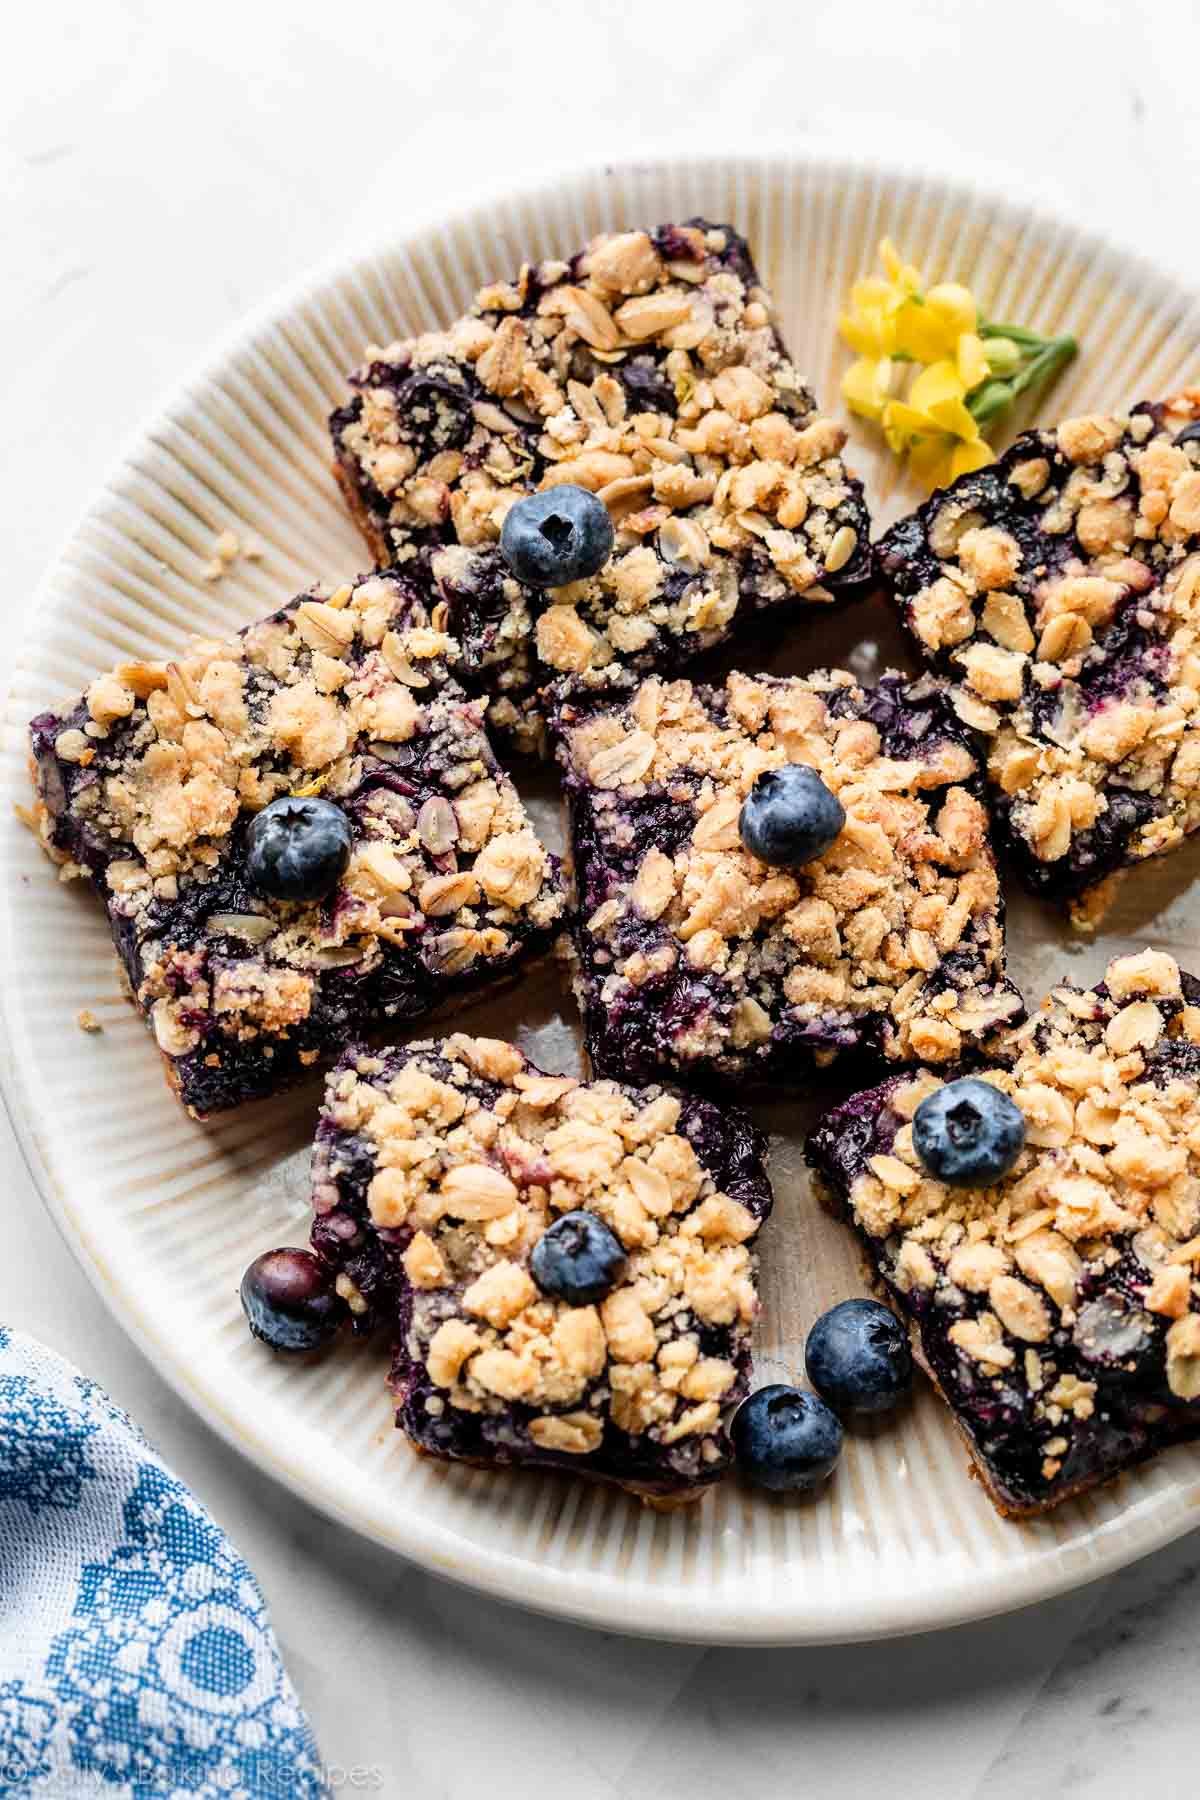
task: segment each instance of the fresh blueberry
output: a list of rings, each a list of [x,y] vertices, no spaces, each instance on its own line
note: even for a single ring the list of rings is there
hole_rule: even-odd
[[[562,484],[527,496],[509,509],[501,531],[501,551],[512,572],[520,580],[535,587],[557,587],[593,575],[605,564],[614,546],[614,529],[606,507],[593,493],[575,484]]]
[[[814,769],[802,764],[787,764],[759,775],[741,809],[738,826],[743,846],[760,860],[774,866],[797,866],[813,860],[832,844],[845,824],[845,810]]]
[[[626,1257],[620,1241],[598,1216],[584,1209],[563,1215],[547,1228],[533,1249],[530,1260],[531,1273],[542,1291],[571,1305],[593,1304],[607,1296],[624,1272]]]
[[[347,1312],[323,1266],[310,1251],[286,1246],[262,1253],[245,1269],[240,1288],[241,1303],[252,1335],[273,1349],[296,1352],[313,1350],[332,1338]]]
[[[753,1484],[777,1491],[803,1491],[814,1488],[831,1474],[841,1452],[844,1432],[838,1419],[822,1399],[811,1393],[776,1383],[756,1391],[736,1411],[730,1428],[736,1459],[743,1475]]]
[[[254,816],[247,834],[247,878],[256,889],[271,898],[290,901],[313,901],[323,898],[336,886],[350,859],[352,836],[350,822],[342,809],[328,800],[312,797],[283,797],[270,803]]]
[[[1175,446],[1182,447],[1188,443],[1200,440],[1200,419],[1183,427],[1176,435],[1173,441]]]
[[[912,1145],[921,1163],[935,1178],[952,1187],[979,1188],[994,1185],[1013,1167],[1025,1142],[1026,1130],[1024,1115],[1012,1099],[988,1082],[966,1077],[946,1084],[920,1103],[912,1120]]]
[[[884,1304],[868,1299],[850,1299],[825,1312],[810,1329],[805,1349],[808,1376],[816,1390],[829,1405],[838,1409],[876,1414],[893,1408],[910,1390],[914,1368],[907,1334],[898,1319]]]

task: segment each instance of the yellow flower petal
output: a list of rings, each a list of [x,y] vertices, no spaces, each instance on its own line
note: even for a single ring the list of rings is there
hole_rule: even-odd
[[[973,471],[989,464],[994,460],[994,452],[981,438],[971,442],[961,443],[955,447],[950,458],[950,479],[956,479],[961,475]]]
[[[925,294],[925,304],[954,336],[975,332],[978,314],[975,300],[969,289],[959,283],[941,283],[932,288]]]
[[[848,368],[842,378],[841,392],[851,410],[861,416],[876,420],[880,418],[887,396],[887,387],[891,372],[891,364],[888,358],[873,358],[868,356],[860,358]]]
[[[882,417],[883,428],[890,448],[897,453],[902,453],[907,446],[931,429],[931,420],[927,414],[902,401],[890,401],[884,407]]]
[[[953,477],[951,473],[952,457],[949,440],[943,437],[926,437],[915,444],[909,454],[909,466],[912,473],[928,488],[932,489],[946,486]]]
[[[892,284],[876,277],[860,279],[852,285],[850,296],[851,306],[857,311],[883,310],[895,296]]]
[[[929,408],[929,416],[937,428],[954,438],[969,442],[978,440],[980,434],[978,424],[963,401],[956,398],[949,398]]]
[[[887,443],[897,455],[907,456],[911,472],[929,488],[943,486],[994,458],[967,403],[967,396],[989,378],[992,340],[985,344],[978,334],[978,309],[972,290],[958,282],[939,283],[922,295],[920,269],[904,261],[890,238],[878,245],[886,280],[871,276],[853,284],[848,309],[839,316],[839,331],[858,356],[842,378],[842,395],[853,412],[879,421]],[[895,357],[923,364],[903,398],[891,398]],[[1016,348],[1005,343],[996,360]]]
[[[920,270],[914,265],[904,263],[891,240],[886,238],[879,244],[879,255],[891,282],[905,291],[912,293],[919,291],[921,284]]]
[[[958,339],[956,358],[958,373],[964,388],[968,392],[985,380],[990,372],[990,364],[982,341],[973,331],[966,331]]]
[[[861,356],[879,357],[888,354],[893,346],[894,334],[890,321],[874,310],[839,314],[838,325],[840,334],[845,342]]]
[[[955,363],[944,358],[924,369],[915,379],[908,396],[910,404],[917,410],[928,412],[947,403],[955,401],[961,403],[965,390]]]
[[[897,314],[895,324],[896,347],[906,355],[920,362],[929,363],[942,359],[946,353],[946,347],[936,323],[928,318],[924,306],[911,299]]]

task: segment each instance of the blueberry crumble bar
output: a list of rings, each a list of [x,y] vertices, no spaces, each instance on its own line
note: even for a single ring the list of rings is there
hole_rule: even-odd
[[[1057,987],[1037,1015],[1009,1035],[982,1078],[1016,1101],[1026,1119],[1026,1142],[1008,1176],[989,1188],[952,1187],[930,1177],[913,1148],[913,1115],[922,1101],[942,1085],[935,1071],[902,1074],[836,1108],[809,1140],[807,1155],[825,1200],[852,1224],[866,1251],[871,1275],[908,1323],[915,1351],[955,1416],[990,1495],[1002,1513],[1037,1515],[1175,1443],[1200,1437],[1200,983],[1160,951],[1113,960],[1097,988]]]
[[[419,1452],[491,1466],[556,1467],[614,1482],[651,1499],[690,1498],[726,1471],[731,1457],[723,1416],[747,1391],[756,1296],[753,1241],[772,1204],[761,1135],[741,1112],[664,1090],[544,1074],[507,1042],[459,1035],[372,1054],[352,1049],[330,1074],[313,1157],[314,1246],[360,1328],[383,1326],[395,1333],[394,1385],[398,1424]]]
[[[1118,870],[1175,846],[1200,823],[1200,657],[1196,645],[1200,595],[1200,388],[1160,403],[1139,405],[1128,417],[1086,416],[1022,435],[997,463],[962,478],[886,534],[879,547],[880,564],[920,651],[950,684],[956,711],[984,740],[998,828],[1026,882],[1037,892],[1069,901],[1081,926],[1099,918]]]
[[[969,734],[931,681],[889,674],[870,692],[837,670],[794,680],[733,674],[722,687],[648,679],[621,697],[558,688],[551,720],[567,791],[578,908],[574,931],[576,978],[590,1058],[601,1073],[751,1084],[795,1080],[847,1053],[869,1051],[897,1061],[951,1062],[1021,1015],[1021,998],[1006,976],[1001,900]],[[802,867],[774,867],[745,848],[744,803],[763,772],[797,764],[816,771],[845,820],[831,844]]]
[[[613,665],[673,671],[759,614],[798,602],[826,602],[865,585],[873,568],[862,488],[840,459],[846,432],[821,414],[783,346],[746,243],[731,227],[694,222],[596,237],[573,259],[524,266],[515,284],[499,282],[481,290],[471,312],[446,330],[366,350],[352,400],[331,416],[338,479],[378,561],[427,568],[445,611],[439,616],[464,649],[464,678],[489,695],[492,720],[529,749],[541,736],[536,692],[549,677],[570,673],[600,683]],[[617,527],[615,551],[593,578],[545,590],[517,580],[499,550],[500,531],[510,507],[523,495],[563,482],[598,493]]]
[[[565,906],[558,874],[487,743],[481,709],[447,673],[450,645],[407,578],[393,573],[305,595],[228,642],[199,640],[175,662],[128,662],[97,678],[74,707],[37,716],[31,728],[39,836],[66,876],[87,876],[104,901],[121,961],[182,1101],[199,1117],[273,1091],[355,1036],[387,1021],[416,1019],[445,999],[508,973],[523,954],[553,941]],[[284,832],[274,845],[257,842],[273,819]],[[303,896],[315,854],[321,892]]]

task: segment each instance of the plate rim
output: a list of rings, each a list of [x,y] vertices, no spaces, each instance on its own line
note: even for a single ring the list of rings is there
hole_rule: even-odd
[[[73,1207],[35,1124],[39,1116],[18,1055],[20,1032],[9,985],[0,982],[0,1093],[28,1174],[64,1242],[115,1322],[171,1388],[206,1425],[252,1464],[322,1514],[419,1567],[505,1602],[580,1624],[668,1641],[764,1647],[866,1641],[941,1629],[1006,1613],[1060,1595],[1119,1570],[1189,1533],[1200,1483],[1163,1517],[1144,1521],[1136,1532],[1103,1531],[1080,1568],[1068,1557],[1048,1572],[1033,1555],[1019,1571],[996,1571],[981,1587],[961,1575],[930,1598],[913,1589],[885,1600],[758,1609],[748,1620],[727,1602],[716,1612],[702,1590],[672,1590],[665,1584],[638,1588],[639,1617],[629,1618],[629,1584],[606,1571],[558,1572],[552,1584],[535,1579],[529,1562],[495,1545],[480,1546],[430,1516],[411,1516],[390,1531],[317,1470],[256,1435],[247,1419],[232,1416],[189,1362],[153,1332],[98,1250],[81,1212]],[[532,206],[567,187],[600,186],[686,170],[691,178],[754,179],[773,165],[834,178],[869,173],[885,179],[926,182],[955,204],[986,206],[1003,224],[1068,236],[1081,253],[1119,259],[1127,280],[1194,305],[1200,296],[1183,277],[1089,225],[1077,226],[1036,199],[1000,193],[985,182],[954,178],[921,159],[844,149],[815,151],[779,144],[749,154],[742,146],[691,155],[675,146],[619,159],[565,161],[536,180],[504,181],[499,176],[446,214],[432,201],[407,207],[402,225],[339,249],[272,292],[227,327],[155,401],[117,447],[104,475],[79,507],[42,573],[9,668],[5,689],[5,761],[20,747],[27,721],[15,715],[16,691],[25,660],[71,547],[158,427],[268,328],[281,326],[300,303],[355,275],[438,223],[448,230],[464,230],[496,200]],[[12,828],[0,853],[0,913],[5,950],[12,955],[14,935]]]

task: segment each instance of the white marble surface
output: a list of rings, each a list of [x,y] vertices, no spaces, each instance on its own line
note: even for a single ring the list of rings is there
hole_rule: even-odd
[[[0,500],[8,632],[67,525],[147,409],[242,313],[313,262],[419,212],[470,200],[483,181],[670,145],[857,147],[936,164],[1064,210],[1193,276],[1200,142],[1194,123],[1200,16],[1191,0],[1057,0],[762,3],[757,0],[575,7],[455,0],[441,6],[333,7],[326,4],[78,0],[9,17],[0,76],[0,327],[21,358],[2,360],[8,448]],[[662,1646],[594,1634],[510,1611],[417,1572],[336,1530],[253,1471],[191,1418],[103,1310],[48,1222],[4,1123],[0,1171],[9,1226],[0,1268],[0,1318],[39,1334],[108,1385],[234,1534],[265,1585],[294,1675],[344,1790],[451,1800],[482,1793],[504,1800],[547,1782],[578,1800],[835,1793],[846,1800],[880,1791],[999,1800],[1065,1793],[1115,1797],[1141,1779],[1163,1800],[1192,1791],[1194,1625],[1200,1539],[1187,1540],[1111,1580],[1028,1612],[904,1644],[756,1653]]]

